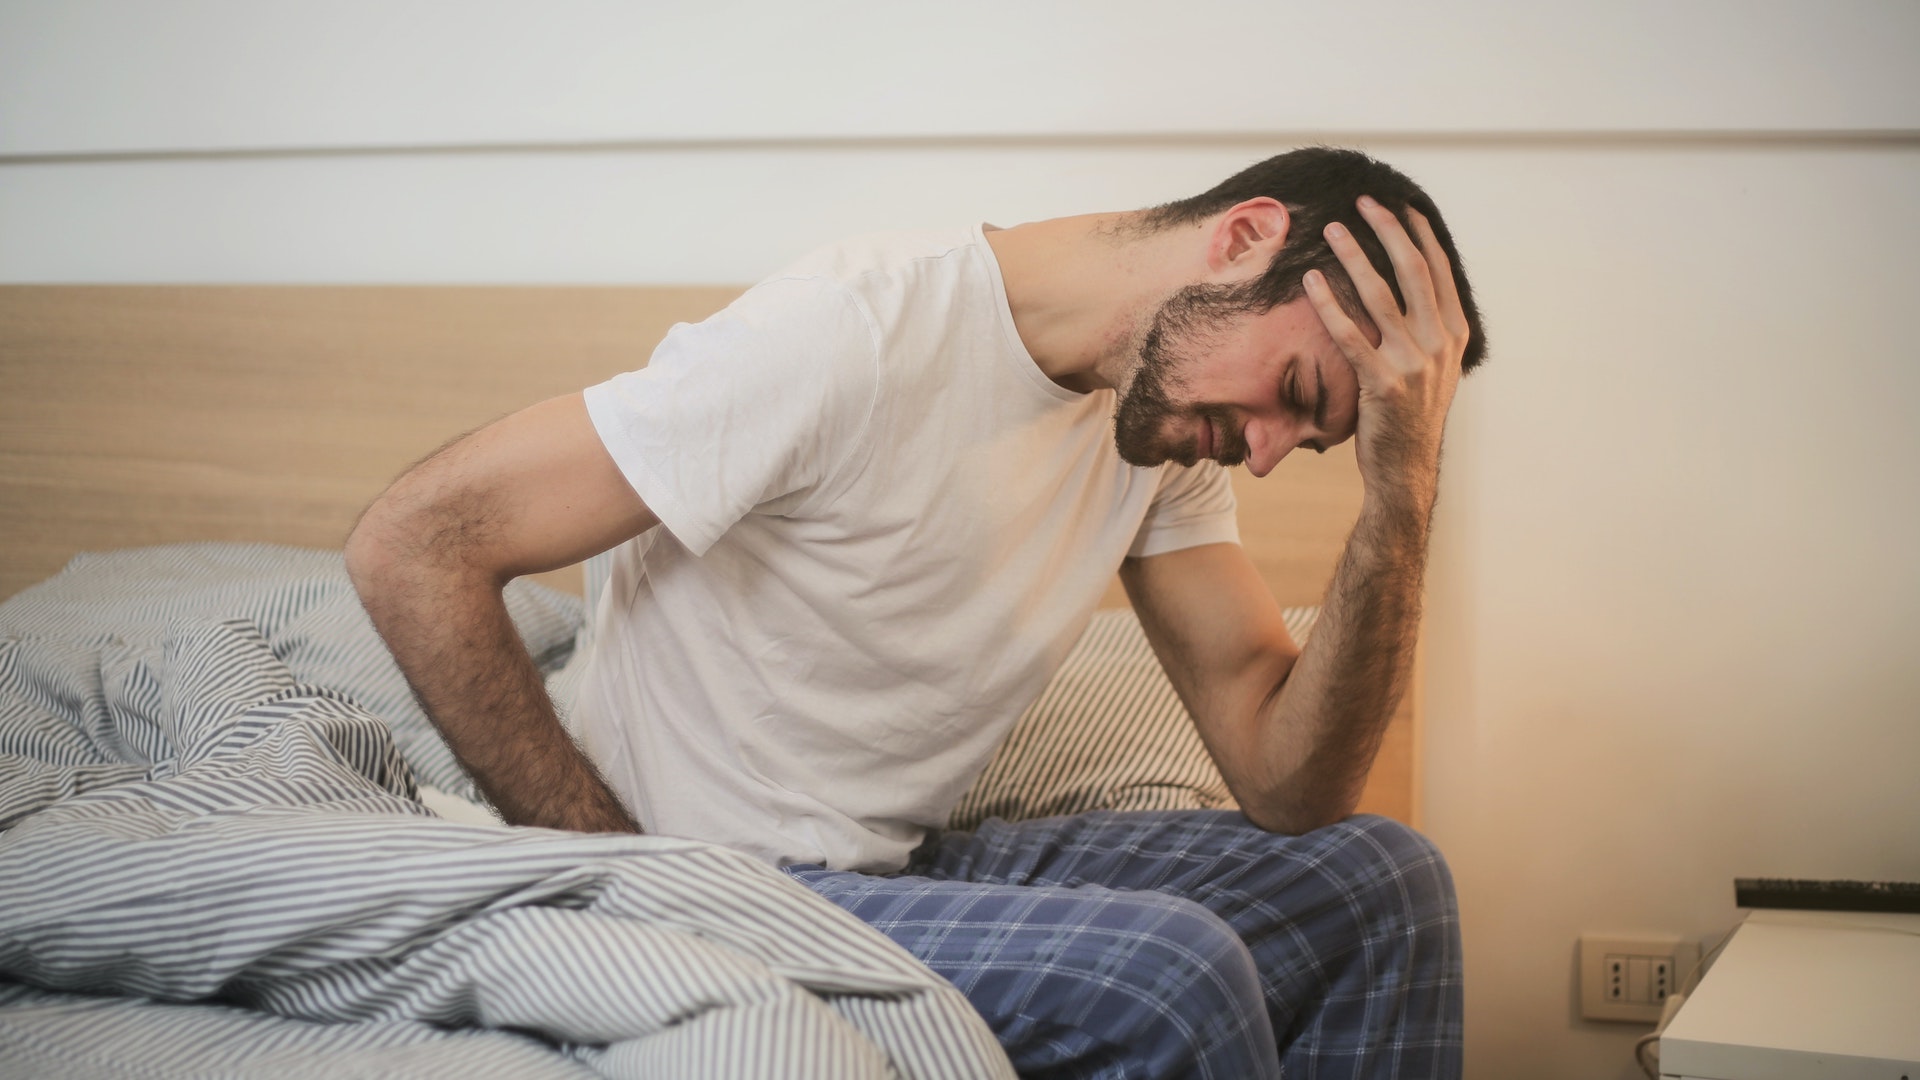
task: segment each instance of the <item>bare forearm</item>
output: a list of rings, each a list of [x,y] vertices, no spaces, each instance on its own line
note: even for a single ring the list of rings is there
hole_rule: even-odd
[[[411,468],[370,505],[346,541],[346,565],[367,610],[425,709],[458,758],[509,822],[584,831],[639,831],[637,825],[558,722],[541,676],[507,614],[501,591],[513,577],[568,566],[659,524],[656,516],[638,499],[601,443],[580,393],[543,401],[450,443]]]
[[[1280,831],[1302,831],[1339,820],[1353,811],[1393,710],[1406,689],[1416,643],[1430,519],[1437,486],[1443,431],[1472,333],[1445,251],[1426,218],[1409,207],[1405,222],[1372,198],[1361,197],[1357,207],[1389,255],[1405,303],[1401,303],[1344,225],[1328,224],[1324,235],[1358,292],[1373,326],[1365,329],[1344,311],[1321,269],[1303,274],[1302,285],[1329,335],[1352,366],[1359,388],[1355,451],[1366,493],[1359,519],[1339,565],[1310,642],[1263,709],[1258,726],[1260,796],[1247,811],[1259,824]]]
[[[639,832],[635,822],[561,726],[545,691],[543,678],[513,626],[496,583],[454,569],[432,566],[363,568],[354,574],[363,602],[428,715],[507,822],[590,832]]]
[[[1368,497],[1340,561],[1305,649],[1267,706],[1262,720],[1264,780],[1243,802],[1254,821],[1275,831],[1302,832],[1345,818],[1357,804],[1386,727],[1408,685],[1419,625],[1432,495],[1401,490],[1388,497]]]

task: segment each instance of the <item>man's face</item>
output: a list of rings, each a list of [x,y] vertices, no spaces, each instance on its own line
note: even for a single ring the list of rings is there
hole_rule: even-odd
[[[1158,309],[1140,345],[1131,382],[1124,388],[1116,412],[1116,445],[1124,461],[1148,467],[1170,460],[1187,466],[1207,457],[1229,466],[1244,463],[1255,476],[1265,476],[1290,450],[1303,445],[1322,451],[1353,436],[1358,416],[1358,384],[1354,373],[1305,296],[1256,315],[1217,300],[1205,287],[1192,287],[1175,294]]]

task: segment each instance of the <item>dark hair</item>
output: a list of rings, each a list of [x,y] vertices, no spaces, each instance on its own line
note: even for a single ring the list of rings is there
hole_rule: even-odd
[[[1285,205],[1291,217],[1287,241],[1260,279],[1250,283],[1245,298],[1251,310],[1265,311],[1304,295],[1303,276],[1308,269],[1320,269],[1347,312],[1358,320],[1366,311],[1352,281],[1325,240],[1324,229],[1335,220],[1344,224],[1390,287],[1402,311],[1406,305],[1390,259],[1373,230],[1358,213],[1357,198],[1367,194],[1394,213],[1411,230],[1406,211],[1410,206],[1426,217],[1451,264],[1452,276],[1471,332],[1463,360],[1463,371],[1472,371],[1484,358],[1487,339],[1460,256],[1445,222],[1431,198],[1411,178],[1357,150],[1312,146],[1277,155],[1244,169],[1203,194],[1146,210],[1139,225],[1153,231],[1199,222],[1250,199],[1269,196]]]

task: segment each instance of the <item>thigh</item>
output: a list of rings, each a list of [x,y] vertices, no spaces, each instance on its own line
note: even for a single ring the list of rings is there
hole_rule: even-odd
[[[1200,903],[1232,928],[1250,952],[1289,1072],[1299,1066],[1315,1075],[1457,1075],[1462,1009],[1457,915],[1450,873],[1436,849],[1417,832],[1389,820],[1364,814],[1297,837],[1264,832],[1236,812],[1105,812],[1014,823],[989,821],[975,832],[935,836],[917,853],[912,871],[936,880],[963,880],[1013,886],[1150,890]]]
[[[1409,831],[1381,818],[1361,814],[1333,826],[1300,835],[1274,834],[1261,829],[1237,811],[1104,811],[1015,822],[990,819],[973,832],[935,833],[915,854],[907,872],[935,879],[997,884],[1072,887],[1092,884],[1119,889],[1162,891],[1192,897],[1226,894],[1221,904],[1237,903],[1234,893],[1288,889],[1297,883],[1312,888],[1320,877],[1368,880],[1368,868],[1394,865],[1402,861],[1386,848],[1393,833]]]
[[[1260,1077],[1278,1074],[1273,1038],[1253,961],[1232,930],[1200,905],[1167,895],[1104,888],[978,883],[913,876],[878,877],[848,872],[794,868],[791,875],[892,938],[961,990],[991,1026],[1023,1076],[1098,1077]]]
[[[1379,908],[1411,901],[1434,917],[1452,918],[1452,881],[1438,852],[1415,832],[1386,819],[1364,814],[1300,836],[1268,833],[1233,811],[1101,812],[1012,823],[991,819],[974,832],[937,834],[916,853],[908,872],[935,880],[1071,888],[1093,885],[1122,890],[1150,890],[1196,901],[1226,921],[1253,947],[1276,935],[1297,941],[1308,928],[1360,938],[1383,916]]]

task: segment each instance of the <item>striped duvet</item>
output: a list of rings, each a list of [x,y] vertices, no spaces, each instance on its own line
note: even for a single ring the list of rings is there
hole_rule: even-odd
[[[416,778],[461,795],[472,790],[412,702],[355,602],[335,554],[255,546],[189,545],[85,557],[0,607],[0,1076],[301,1076],[968,1077],[1013,1075],[992,1036],[958,993],[880,935],[773,870],[727,850],[666,838],[583,835],[442,821],[416,801]],[[563,658],[579,619],[577,600],[516,583],[509,604],[529,648],[551,666]]]

